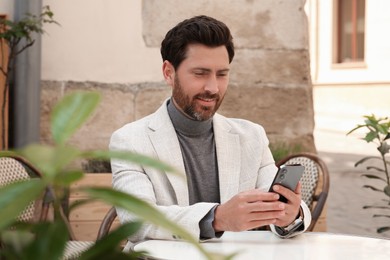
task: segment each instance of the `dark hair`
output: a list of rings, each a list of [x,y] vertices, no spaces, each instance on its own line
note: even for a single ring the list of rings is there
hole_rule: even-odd
[[[192,18],[184,20],[168,31],[164,39],[161,44],[161,53],[163,61],[167,60],[174,66],[175,70],[186,57],[187,45],[194,43],[199,43],[211,47],[217,47],[222,45],[226,46],[229,57],[229,63],[233,60],[234,54],[234,45],[232,39],[233,39],[229,29],[224,23],[208,16],[200,15],[202,16],[196,16]]]

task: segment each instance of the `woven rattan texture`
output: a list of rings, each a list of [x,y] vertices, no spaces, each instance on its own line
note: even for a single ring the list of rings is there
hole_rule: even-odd
[[[18,181],[23,180],[31,178],[28,173],[20,162],[12,158],[8,158],[2,157],[4,158],[0,158],[0,187]],[[33,220],[34,216],[35,205],[32,201],[20,215],[19,214],[18,220],[27,222]],[[28,194],[25,195],[28,196]]]
[[[65,254],[63,258],[65,260],[69,260],[78,259],[81,255],[84,252],[94,245],[94,242],[90,241],[69,241],[66,243]]]
[[[310,158],[304,157],[297,157],[289,160],[285,163],[286,165],[295,164],[300,164],[304,166],[305,170],[303,175],[301,179],[302,189],[302,200],[310,207],[312,206],[313,198],[314,193],[317,186],[318,181],[319,177],[319,170],[315,161],[311,160]]]

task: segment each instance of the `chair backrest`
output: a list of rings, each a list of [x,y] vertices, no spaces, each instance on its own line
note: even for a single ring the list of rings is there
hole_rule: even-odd
[[[302,189],[302,199],[308,206],[311,210],[312,216],[312,223],[308,230],[313,230],[314,227],[324,207],[325,203],[329,190],[329,175],[327,167],[323,160],[315,154],[309,153],[300,153],[288,156],[277,163],[277,166],[283,165],[296,164],[300,164],[304,166],[305,170],[303,175],[301,179]]]
[[[117,213],[115,207],[112,207],[107,213],[102,221],[101,225],[98,232],[97,240],[99,240],[104,237],[108,234],[114,222],[114,221],[117,217]]]
[[[38,170],[21,157],[0,157],[0,187],[19,181],[24,180],[31,178],[35,178],[41,176]],[[25,222],[33,221],[39,213],[39,219],[43,220],[46,219],[48,212],[48,205],[42,203],[42,205],[36,205],[35,200],[27,206],[23,212],[19,215],[18,220]],[[36,210],[39,206],[39,212],[36,212]]]

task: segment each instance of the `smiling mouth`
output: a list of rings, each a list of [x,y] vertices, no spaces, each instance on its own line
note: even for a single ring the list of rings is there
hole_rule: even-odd
[[[209,104],[213,103],[217,103],[218,99],[218,95],[216,94],[212,95],[214,94],[205,94],[201,95],[195,96],[197,97],[195,98],[203,103],[211,105]]]
[[[198,99],[205,102],[213,102],[217,99],[213,98],[196,98]]]
[[[197,99],[200,105],[206,107],[210,106],[214,106],[217,102],[217,99],[213,98],[200,98],[198,97]]]

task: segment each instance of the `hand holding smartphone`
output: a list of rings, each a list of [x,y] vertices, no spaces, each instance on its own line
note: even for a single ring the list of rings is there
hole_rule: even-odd
[[[273,185],[278,184],[285,187],[290,189],[290,190],[294,191],[300,179],[304,172],[305,167],[299,164],[296,164],[292,165],[281,165],[278,170],[277,174],[276,174],[274,179],[269,190],[271,192],[273,192]],[[281,201],[287,203],[287,199],[284,196],[280,195],[279,201]]]

